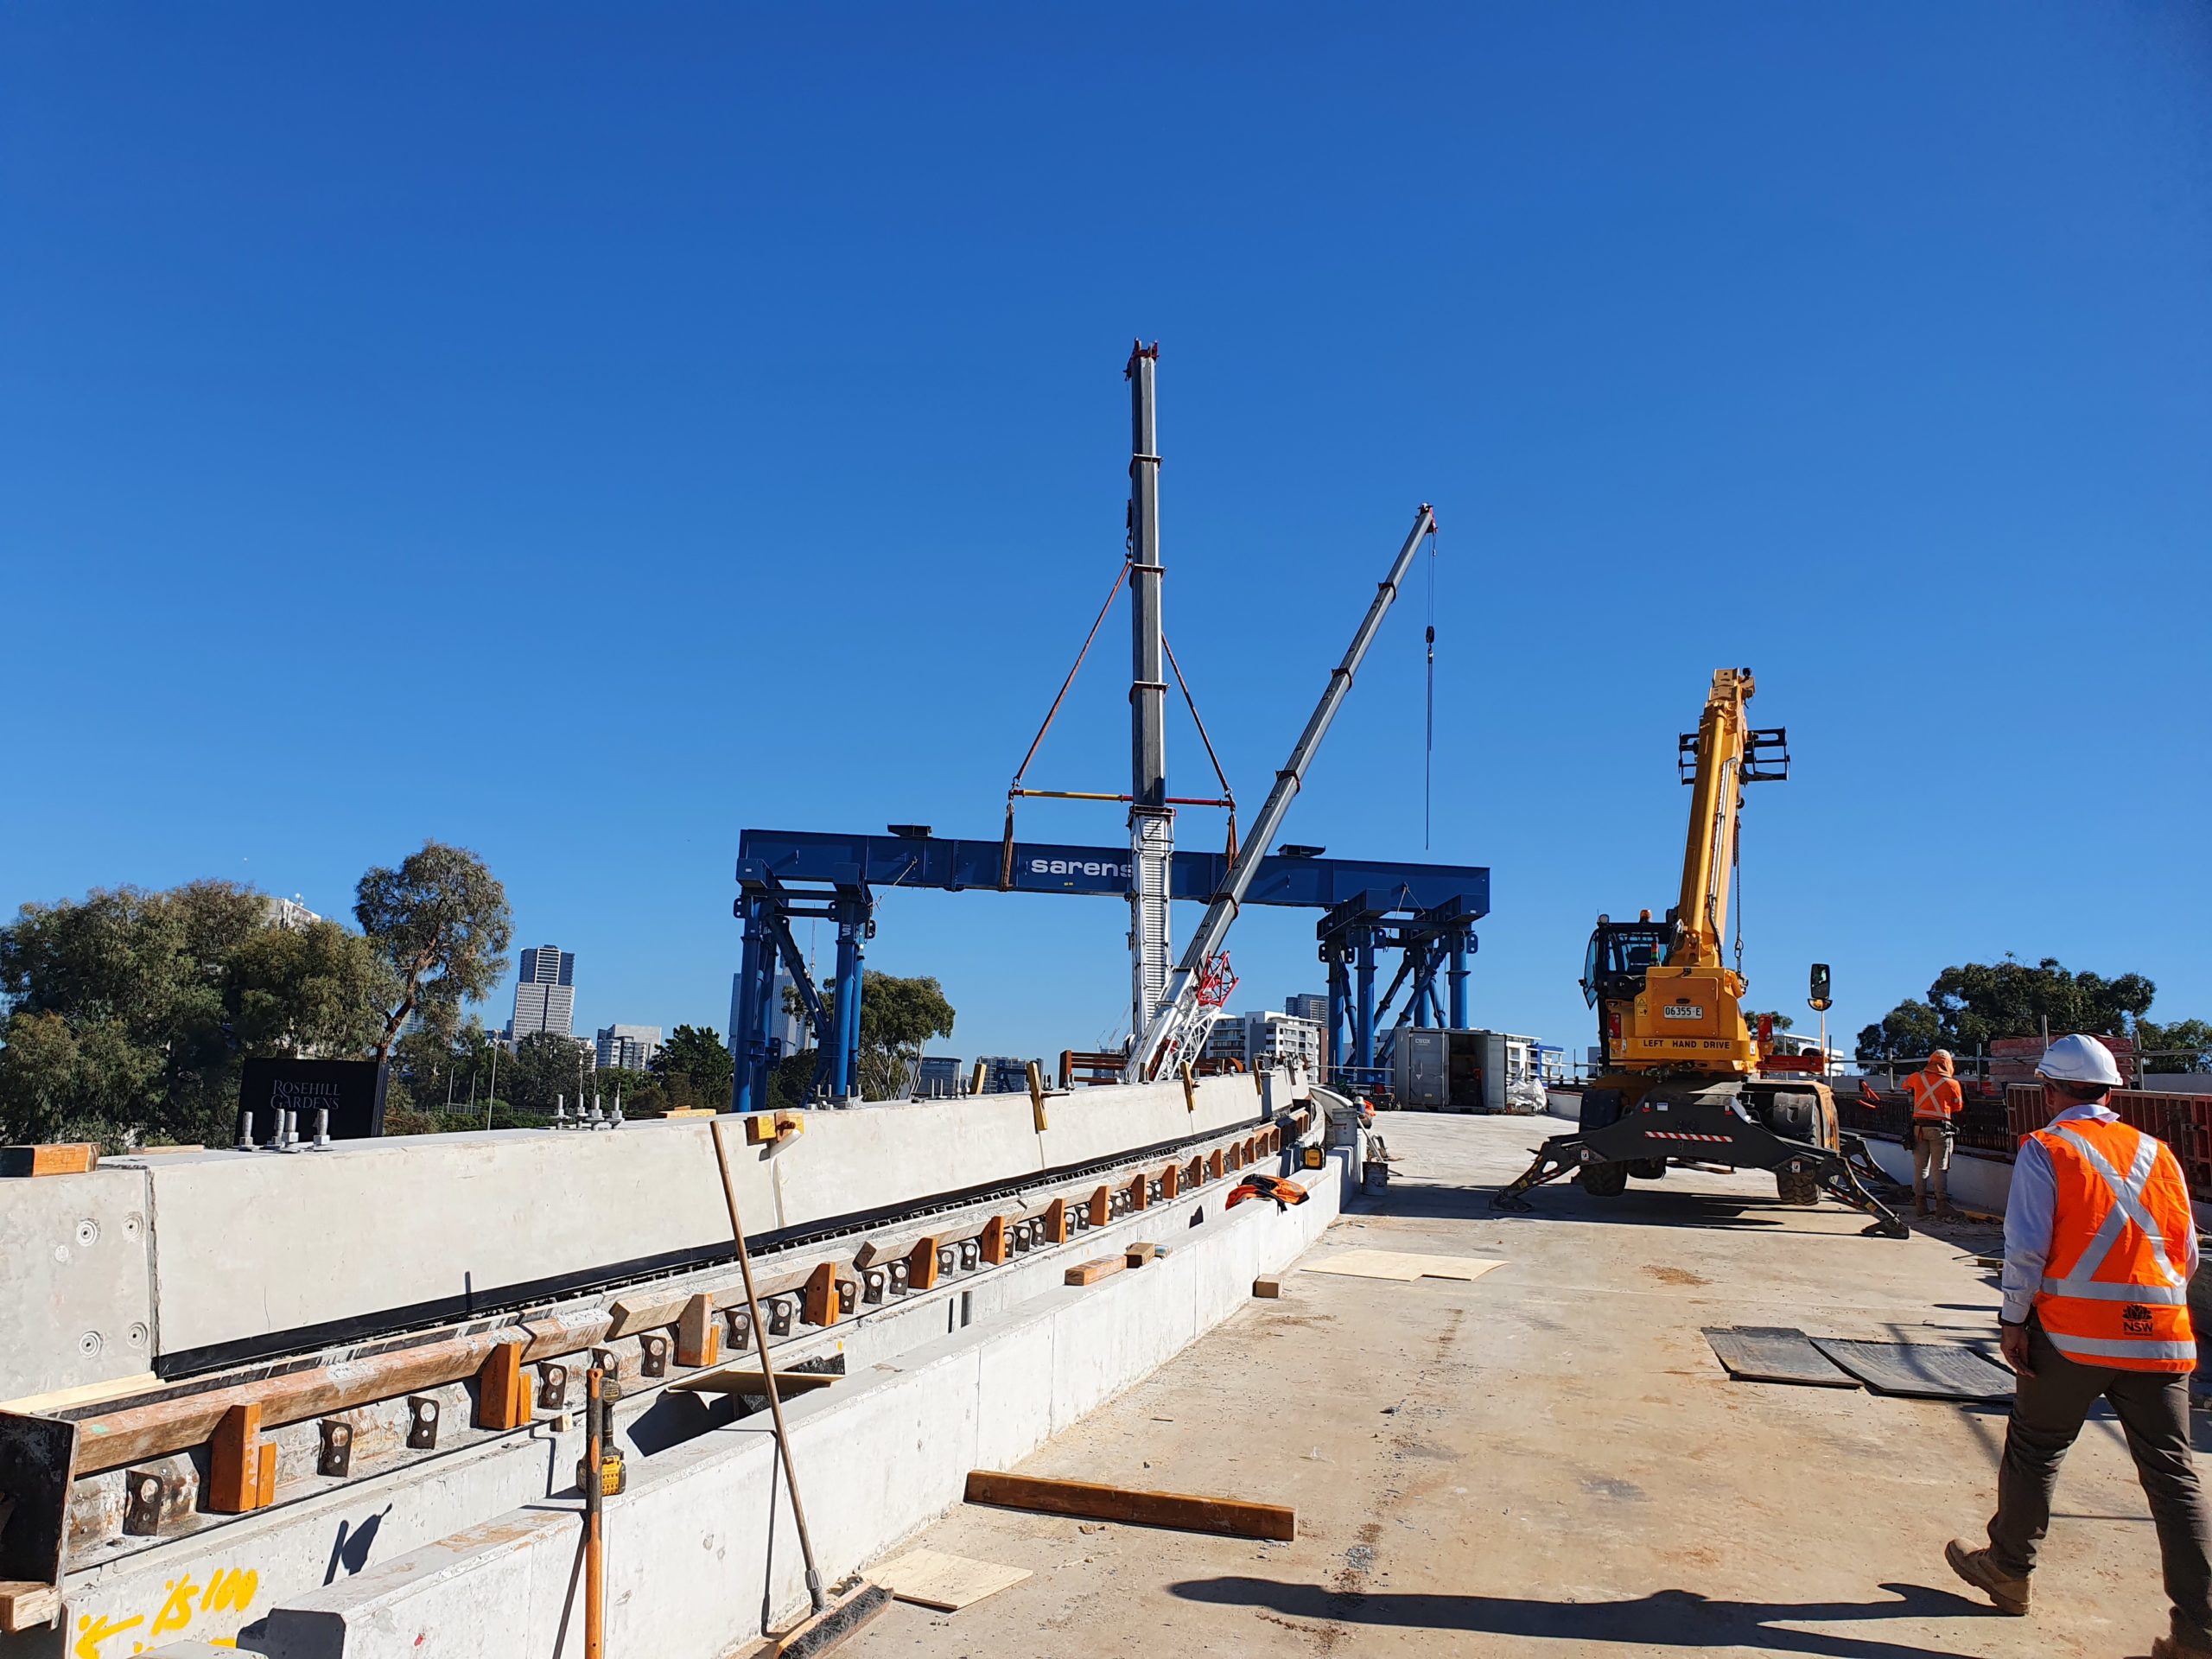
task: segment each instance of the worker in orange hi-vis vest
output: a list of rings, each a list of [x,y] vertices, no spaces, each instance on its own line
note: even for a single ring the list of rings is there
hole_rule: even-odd
[[[1955,1063],[1950,1052],[1938,1049],[1930,1056],[1923,1070],[1908,1077],[1905,1084],[1913,1101],[1913,1153],[1916,1211],[1921,1217],[1929,1214],[1928,1192],[1932,1185],[1938,1217],[1948,1218],[1953,1214],[1948,1198],[1948,1173],[1957,1115],[1963,1110],[1963,1095],[1955,1078]]]
[[[2120,1078],[2110,1051],[2093,1038],[2071,1034],[2052,1044],[2038,1067],[2049,1124],[2022,1141],[2007,1200],[1999,1344],[2018,1376],[1986,1549],[1953,1540],[1945,1551],[1951,1567],[2008,1614],[2028,1612],[2030,1576],[2048,1525],[2059,1465],[2095,1402],[2106,1399],[2120,1421],[2154,1520],[2171,1618],[2171,1633],[2152,1643],[2153,1659],[2212,1659],[2212,1521],[2192,1458],[2188,1391],[2196,1355],[2187,1294],[2200,1258],[2190,1196],[2179,1162],[2165,1143],[2120,1121],[2106,1100]]]

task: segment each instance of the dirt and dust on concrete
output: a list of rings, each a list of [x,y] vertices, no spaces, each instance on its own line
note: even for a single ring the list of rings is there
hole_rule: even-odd
[[[2155,1536],[2116,1422],[2094,1418],[2067,1463],[2032,1618],[2003,1618],[1951,1576],[1941,1552],[1952,1535],[1979,1541],[1992,1504],[2004,1409],[1730,1381],[1700,1332],[1717,1324],[1795,1325],[1821,1336],[1987,1343],[1995,1329],[1994,1229],[1949,1226],[1900,1242],[1860,1236],[1865,1217],[1831,1204],[1807,1211],[1777,1205],[1770,1177],[1681,1170],[1606,1201],[1568,1184],[1538,1190],[1531,1216],[1493,1213],[1488,1194],[1520,1171],[1555,1120],[1389,1115],[1382,1122],[1395,1161],[1388,1198],[1333,1226],[1306,1260],[1357,1248],[1503,1256],[1509,1264],[1471,1283],[1287,1274],[1281,1300],[1258,1301],[1023,1463],[1024,1472],[1294,1504],[1296,1541],[1269,1544],[963,1506],[918,1536],[926,1547],[1031,1569],[1023,1583],[950,1616],[902,1604],[846,1650],[861,1659],[1051,1655],[1618,1655],[1696,1650],[1853,1658],[2140,1655],[2166,1626]]]

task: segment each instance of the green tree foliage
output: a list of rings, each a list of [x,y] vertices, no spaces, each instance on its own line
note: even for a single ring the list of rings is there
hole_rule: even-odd
[[[899,977],[868,970],[864,973],[859,1037],[858,1081],[863,1099],[904,1098],[924,1046],[932,1037],[949,1037],[954,1029],[955,1010],[935,977]],[[835,1027],[835,995],[824,997]]]
[[[590,1052],[572,1037],[542,1031],[520,1039],[511,1053],[502,1056],[499,1073],[499,1096],[517,1106],[534,1111],[551,1112],[563,1101],[571,1109],[587,1103],[592,1073]]]
[[[0,1049],[0,1131],[8,1140],[96,1139],[114,1147],[133,1136],[158,1141],[222,1140],[234,1121],[238,1064],[250,1054],[356,1052],[359,1021],[345,1001],[351,990],[382,984],[373,963],[333,924],[273,939],[265,896],[234,883],[205,880],[160,893],[127,887],[92,892],[83,900],[27,905],[0,933],[0,990],[10,1001],[5,1049]]]
[[[2161,1025],[2146,1019],[2136,1021],[2135,1038],[2142,1052],[2159,1057],[2145,1069],[2160,1072],[2212,1072],[2212,1022],[2192,1018]]]
[[[1755,1033],[1762,1018],[1772,1020],[1772,1029],[1778,1031],[1791,1030],[1794,1022],[1791,1015],[1777,1011],[1746,1012],[1744,1015],[1747,1027]]]
[[[651,1072],[662,1090],[667,1109],[704,1107],[717,1110],[728,1110],[734,1081],[734,1061],[721,1036],[711,1028],[677,1025],[649,1065]]]
[[[2152,1005],[2156,986],[2141,974],[2125,974],[2109,979],[2094,973],[2069,971],[2053,957],[2029,965],[2009,955],[2000,963],[1948,968],[1932,982],[1926,1001],[1907,1001],[1859,1033],[1856,1052],[1862,1062],[1919,1058],[1937,1046],[1967,1054],[1997,1039],[2039,1036],[2046,1026],[2054,1035],[2065,1033],[2130,1036]]]
[[[474,853],[432,840],[395,868],[375,867],[363,875],[357,887],[355,913],[363,932],[375,945],[397,981],[397,995],[388,1011],[375,1051],[378,1059],[389,1056],[410,1014],[419,1008],[430,1028],[450,1039],[457,1026],[462,1003],[486,996],[508,966],[504,954],[512,940],[512,916],[503,887]]]

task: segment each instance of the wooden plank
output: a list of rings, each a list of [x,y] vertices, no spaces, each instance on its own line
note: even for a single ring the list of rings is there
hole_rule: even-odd
[[[533,1419],[529,1395],[522,1379],[521,1364],[524,1344],[519,1342],[503,1342],[495,1346],[479,1369],[474,1427],[505,1432],[527,1427]]]
[[[1046,1217],[1046,1240],[1049,1244],[1066,1243],[1071,1235],[1070,1213],[1065,1198],[1055,1198],[1048,1207]]]
[[[30,1580],[0,1580],[0,1633],[20,1633],[50,1624],[62,1611],[60,1586]]]
[[[677,1364],[692,1367],[710,1366],[720,1363],[721,1322],[716,1318],[712,1299],[702,1292],[690,1298],[677,1319],[675,1358]]]
[[[1222,1148],[1217,1147],[1207,1154],[1207,1176],[1209,1179],[1221,1179],[1224,1173],[1224,1154]]]
[[[82,1420],[77,1473],[86,1474],[118,1468],[210,1442],[230,1408],[245,1402],[259,1406],[264,1427],[272,1427],[469,1378],[499,1341],[524,1340],[524,1364],[567,1355],[600,1344],[607,1336],[606,1315],[529,1321],[352,1360],[335,1367],[311,1370],[185,1395]]]
[[[210,1458],[209,1472],[202,1494],[203,1505],[210,1513],[242,1514],[258,1507],[261,1405],[249,1402],[232,1405],[225,1413],[209,1443]]]
[[[1302,1271],[1408,1281],[1426,1276],[1471,1281],[1504,1264],[1503,1259],[1371,1250],[1351,1250],[1303,1265]]]
[[[679,1319],[694,1291],[657,1290],[617,1300],[609,1311],[608,1340],[671,1326]],[[812,1270],[801,1268],[770,1274],[756,1274],[756,1293],[763,1298],[799,1288],[805,1284]],[[704,1288],[717,1310],[742,1305],[746,1300],[741,1277],[734,1273]]]
[[[1272,1278],[1258,1278],[1254,1281],[1252,1287],[1252,1294],[1255,1298],[1269,1300],[1281,1299],[1282,1289],[1280,1280]]]
[[[1149,1206],[1150,1176],[1148,1173],[1141,1172],[1131,1179],[1127,1189],[1132,1211],[1142,1211]]]
[[[679,1380],[668,1385],[669,1391],[765,1395],[767,1386],[760,1368],[725,1368]],[[779,1398],[827,1389],[844,1378],[838,1373],[777,1370],[772,1374]]]
[[[1158,1253],[1158,1245],[1153,1241],[1137,1241],[1129,1244],[1125,1250],[1126,1265],[1131,1268],[1141,1268],[1149,1263]]]
[[[1212,1497],[1137,1490],[1100,1484],[978,1470],[967,1476],[966,1501],[1033,1511],[1248,1538],[1288,1541],[1295,1538],[1295,1510],[1289,1507]]]
[[[30,1178],[88,1172],[98,1164],[98,1147],[92,1143],[60,1143],[42,1145],[17,1145],[0,1148],[0,1178]]]
[[[1163,1202],[1174,1199],[1179,1195],[1182,1170],[1180,1166],[1170,1164],[1162,1170],[1160,1176]]]
[[[997,1265],[1005,1263],[1012,1254],[1006,1219],[1003,1216],[995,1215],[989,1218],[979,1237],[980,1259],[986,1264]]]
[[[869,1577],[896,1599],[940,1611],[954,1612],[1033,1576],[1031,1570],[918,1548],[870,1570]]]
[[[936,1284],[939,1269],[937,1238],[925,1236],[915,1243],[908,1255],[908,1285],[912,1291],[929,1290]]]
[[[825,1262],[818,1265],[809,1276],[803,1296],[800,1315],[801,1322],[809,1325],[823,1326],[836,1324],[841,1314],[841,1300],[837,1287],[836,1263]]]
[[[1126,1270],[1128,1262],[1126,1255],[1100,1258],[1066,1268],[1064,1277],[1064,1284],[1081,1287],[1092,1285],[1110,1275]]]
[[[1101,1185],[1093,1192],[1089,1201],[1088,1212],[1090,1224],[1093,1226],[1105,1226],[1110,1218],[1110,1189],[1105,1185]]]
[[[276,1494],[277,1448],[273,1441],[264,1440],[258,1444],[257,1455],[255,1508],[268,1507],[274,1503]]]

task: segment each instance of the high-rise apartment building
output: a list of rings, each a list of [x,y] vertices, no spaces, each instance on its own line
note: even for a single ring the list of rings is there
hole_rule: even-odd
[[[662,1046],[662,1029],[658,1027],[619,1024],[599,1029],[595,1034],[596,1066],[600,1069],[617,1068],[628,1071],[644,1071]]]
[[[766,1021],[766,1034],[772,1039],[781,1039],[781,1053],[788,1057],[812,1045],[811,1029],[804,1014],[787,1011],[785,993],[796,984],[786,965],[779,958],[775,966]],[[732,995],[726,1041],[734,1055],[738,1035],[740,996],[741,975],[734,974]]]
[[[572,1034],[574,994],[574,955],[550,944],[523,950],[520,959],[520,976],[516,988],[514,1009],[506,1035],[516,1043],[532,1034],[548,1031],[565,1037]]]
[[[1310,1021],[1318,1026],[1326,1027],[1330,1009],[1326,995],[1299,994],[1286,998],[1285,1012],[1295,1018]]]

